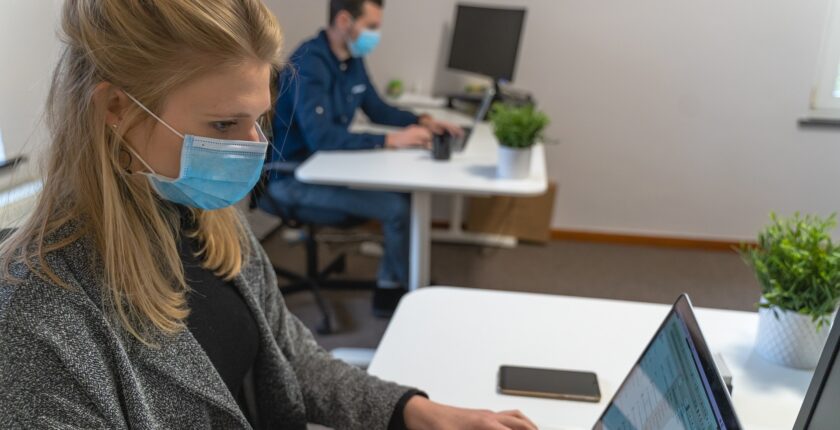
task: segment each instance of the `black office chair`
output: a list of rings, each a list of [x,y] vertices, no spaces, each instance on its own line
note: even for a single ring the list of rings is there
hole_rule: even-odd
[[[342,253],[331,261],[321,270],[319,263],[319,245],[317,241],[317,232],[324,227],[336,228],[346,230],[365,224],[368,220],[349,216],[342,212],[286,205],[274,200],[266,191],[271,176],[276,175],[292,175],[300,163],[286,163],[275,162],[267,164],[260,181],[251,193],[249,205],[250,210],[259,209],[280,219],[281,224],[266,235],[260,242],[265,243],[284,228],[301,229],[305,230],[306,274],[299,274],[277,265],[272,265],[277,276],[284,279],[290,284],[280,286],[281,292],[285,295],[308,291],[312,294],[320,311],[322,320],[316,331],[320,334],[332,334],[334,329],[330,312],[323,294],[323,290],[367,290],[376,288],[376,280],[338,280],[330,279],[335,275],[344,273],[346,269],[347,253]]]

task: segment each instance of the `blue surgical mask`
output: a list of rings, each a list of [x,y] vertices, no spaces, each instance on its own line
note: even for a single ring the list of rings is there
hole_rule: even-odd
[[[150,172],[143,172],[159,195],[166,200],[194,208],[209,210],[219,209],[231,206],[246,197],[260,179],[268,145],[267,140],[258,124],[255,124],[260,138],[260,142],[216,139],[182,134],[176,130],[152,112],[128,93],[127,96],[163,125],[183,139],[180,163],[180,175],[176,178],[170,178],[157,174],[133,149],[129,149]]]
[[[366,56],[373,52],[379,44],[381,40],[381,32],[365,29],[360,34],[355,41],[348,41],[348,47],[352,57],[359,58]]]

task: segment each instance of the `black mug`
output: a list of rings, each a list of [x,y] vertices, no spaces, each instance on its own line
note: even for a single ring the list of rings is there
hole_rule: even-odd
[[[450,160],[452,151],[452,142],[453,140],[451,135],[447,133],[448,134],[436,135],[433,137],[432,154],[433,159],[441,161],[445,161]]]

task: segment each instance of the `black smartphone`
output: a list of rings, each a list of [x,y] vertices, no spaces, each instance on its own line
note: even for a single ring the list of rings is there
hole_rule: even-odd
[[[596,374],[591,372],[587,372],[507,366],[501,366],[498,375],[498,391],[503,394],[546,398],[593,402],[600,402],[601,396]]]

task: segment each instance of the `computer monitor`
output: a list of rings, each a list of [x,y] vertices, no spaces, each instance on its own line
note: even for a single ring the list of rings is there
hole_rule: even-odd
[[[840,376],[840,369],[836,360],[840,347],[840,314],[835,320],[827,341],[816,369],[798,417],[794,425],[794,430],[812,430],[837,428],[840,421]]]
[[[508,9],[458,5],[449,58],[448,67],[452,69],[474,73],[489,77],[496,81],[503,80],[512,81],[514,75],[522,31],[526,13],[526,9]]]

